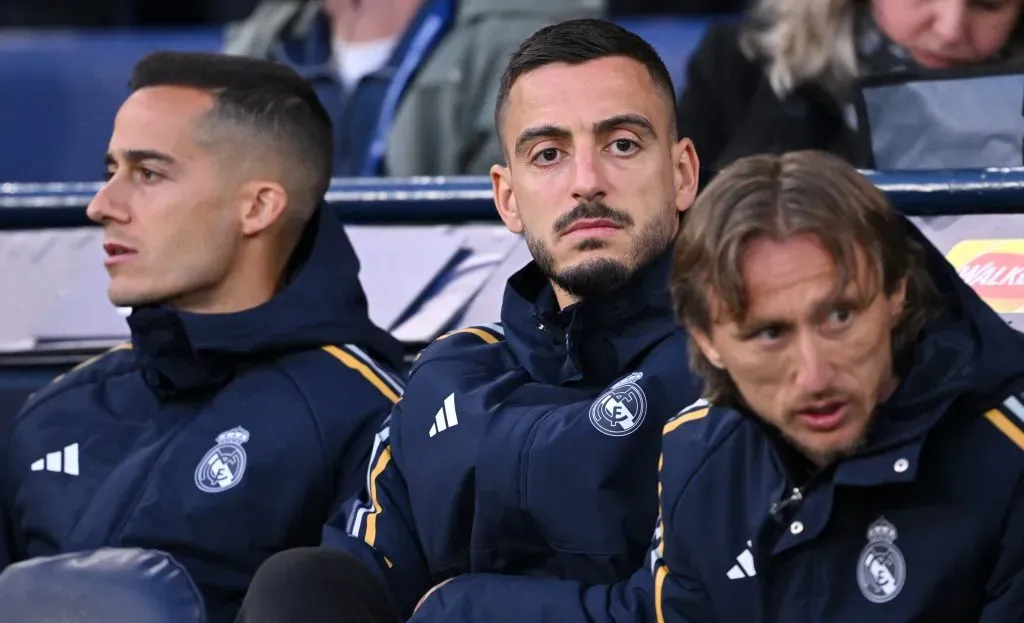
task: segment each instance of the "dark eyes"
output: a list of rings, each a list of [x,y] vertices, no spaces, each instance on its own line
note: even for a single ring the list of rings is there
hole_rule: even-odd
[[[824,326],[828,329],[835,330],[845,328],[851,322],[854,317],[854,311],[846,307],[837,307],[828,314],[824,321]],[[767,342],[771,343],[783,338],[787,331],[787,327],[780,325],[767,325],[759,328],[748,334],[747,339]]]
[[[152,184],[163,179],[163,175],[151,169],[144,167],[137,167],[133,169],[133,175],[136,180],[144,184]],[[113,178],[116,172],[113,168],[108,168],[104,175],[104,180],[108,182]]]
[[[637,152],[640,148],[639,143],[631,139],[624,138],[613,140],[606,148],[613,154],[617,156],[629,156]],[[532,159],[532,163],[544,166],[548,166],[557,163],[564,155],[563,151],[555,147],[548,147],[537,152]]]

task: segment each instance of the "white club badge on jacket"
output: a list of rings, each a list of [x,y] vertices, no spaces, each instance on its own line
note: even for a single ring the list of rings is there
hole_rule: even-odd
[[[595,428],[606,435],[617,437],[628,435],[637,429],[643,423],[647,409],[647,396],[637,382],[643,377],[643,372],[634,372],[615,383],[598,397],[590,408],[590,419]]]
[[[216,437],[216,445],[205,454],[195,469],[194,482],[201,491],[208,493],[218,493],[231,489],[241,482],[246,469],[247,457],[243,444],[249,440],[251,434],[244,428],[239,426],[223,432]]]
[[[902,552],[895,544],[898,534],[896,528],[882,516],[869,526],[867,533],[868,543],[862,551],[858,561],[857,580],[864,597],[870,601],[879,604],[889,602],[897,597],[905,583],[906,577],[906,566]]]

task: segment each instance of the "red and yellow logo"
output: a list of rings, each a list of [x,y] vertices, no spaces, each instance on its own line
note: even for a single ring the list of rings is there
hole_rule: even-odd
[[[954,246],[947,255],[947,259],[955,266],[960,276],[969,285],[998,313],[1024,313],[1024,240],[965,240]]]

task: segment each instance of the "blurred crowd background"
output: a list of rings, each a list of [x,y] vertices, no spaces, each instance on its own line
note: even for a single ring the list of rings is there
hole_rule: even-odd
[[[0,5],[0,27],[142,27],[175,25],[220,24],[242,19],[250,15],[260,0],[177,0],[173,2],[137,0],[8,0]],[[609,0],[608,4],[610,15],[651,15],[729,13],[742,7],[743,0]]]

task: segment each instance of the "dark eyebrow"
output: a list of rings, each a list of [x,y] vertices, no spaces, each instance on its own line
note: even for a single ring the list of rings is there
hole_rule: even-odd
[[[652,123],[644,116],[637,114],[622,114],[605,119],[594,124],[594,132],[599,135],[608,133],[614,130],[625,126],[631,127],[649,135],[656,139],[657,135]]]
[[[122,153],[125,159],[134,165],[144,161],[150,160],[154,160],[169,164],[173,164],[177,162],[171,155],[161,152],[153,150],[127,150]],[[117,161],[112,154],[108,152],[105,157],[105,165],[109,166]]]
[[[552,125],[544,125],[525,129],[518,137],[515,146],[515,153],[520,156],[524,152],[526,144],[537,139],[544,138],[550,138],[565,139],[570,137],[571,133],[567,129]]]

